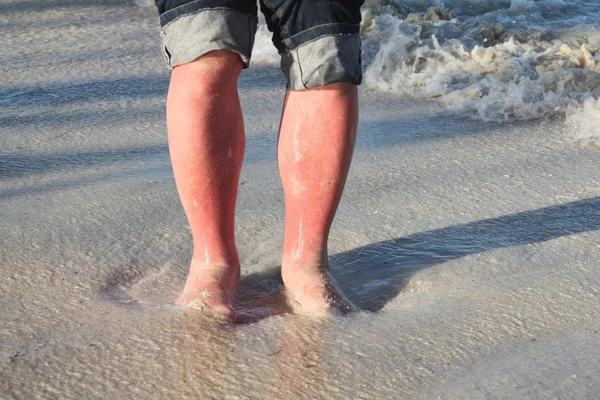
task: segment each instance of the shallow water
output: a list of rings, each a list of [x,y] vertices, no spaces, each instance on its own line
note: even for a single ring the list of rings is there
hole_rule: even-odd
[[[333,274],[363,311],[352,316],[315,319],[295,314],[287,306],[279,275],[284,208],[276,161],[276,137],[285,83],[277,68],[257,65],[243,73],[240,85],[247,135],[247,149],[238,202],[236,233],[244,272],[236,305],[241,313],[240,325],[221,325],[197,310],[171,305],[182,288],[191,250],[190,236],[172,177],[166,144],[164,102],[169,77],[161,62],[154,10],[127,7],[120,1],[77,2],[53,0],[3,3],[0,8],[7,45],[2,47],[0,121],[0,398],[410,398],[593,398],[600,391],[598,341],[599,324],[600,185],[597,148],[572,142],[569,127],[553,120],[488,123],[441,111],[437,103],[361,88],[360,132],[349,182],[332,233],[330,247]]]

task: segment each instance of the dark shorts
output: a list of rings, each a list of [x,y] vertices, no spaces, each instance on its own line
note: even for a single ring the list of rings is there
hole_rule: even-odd
[[[288,79],[288,89],[299,90],[340,82],[360,83],[362,78],[361,63],[361,45],[359,32],[361,19],[360,8],[364,0],[260,0],[260,8],[265,17],[269,29],[273,34],[273,42],[281,56],[281,67]],[[163,41],[163,53],[170,67],[188,63],[213,50],[229,50],[239,54],[246,67],[249,65],[258,21],[256,0],[155,0],[160,15],[161,33]]]

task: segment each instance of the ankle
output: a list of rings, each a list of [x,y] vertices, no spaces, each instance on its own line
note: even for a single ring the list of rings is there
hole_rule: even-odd
[[[329,263],[327,257],[323,258],[319,257],[315,257],[315,258],[308,262],[299,262],[292,259],[290,260],[282,259],[282,275],[290,274],[310,272],[314,272],[322,270],[329,270]]]
[[[314,246],[314,248],[304,249],[293,249],[285,251],[284,252],[282,260],[282,267],[291,267],[300,269],[320,267],[318,266],[328,267],[329,264],[328,259],[328,254],[326,246]]]
[[[194,255],[190,263],[190,269],[196,270],[209,269],[228,269],[235,270],[240,268],[240,263],[238,257],[221,257],[211,258],[204,256],[198,256]]]

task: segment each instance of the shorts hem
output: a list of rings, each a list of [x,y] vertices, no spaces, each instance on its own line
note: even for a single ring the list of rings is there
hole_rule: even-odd
[[[309,89],[334,83],[347,82],[359,85],[362,81],[361,52],[361,40],[359,34],[324,34],[304,43],[289,51],[282,54],[281,68],[288,79],[287,89],[292,90],[298,90]]]
[[[209,8],[198,9],[193,12],[177,17],[161,28],[162,46],[162,52],[166,62],[170,68],[191,62],[211,51],[218,50],[228,50],[239,54],[245,68],[249,67],[254,39],[258,21],[255,15],[228,8],[213,7]]]

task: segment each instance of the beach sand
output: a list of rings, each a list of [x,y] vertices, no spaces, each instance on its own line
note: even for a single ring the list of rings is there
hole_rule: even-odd
[[[243,275],[236,303],[241,319],[235,326],[218,323],[196,309],[172,306],[183,286],[191,250],[191,235],[174,184],[166,142],[165,103],[169,74],[161,59],[156,10],[118,1],[4,0],[0,6],[2,40],[0,68],[0,398],[206,399],[210,398],[353,399],[594,399],[600,392],[600,147],[576,141],[573,128],[558,117],[489,123],[449,111],[429,100],[378,91],[367,85],[362,85],[359,137],[349,180],[330,238],[331,269],[345,291],[364,312],[344,317],[317,319],[291,313],[284,296],[278,269],[282,244],[284,204],[276,162],[276,139],[286,81],[276,66],[260,63],[243,72],[239,85],[248,137],[237,210],[236,231]]]

